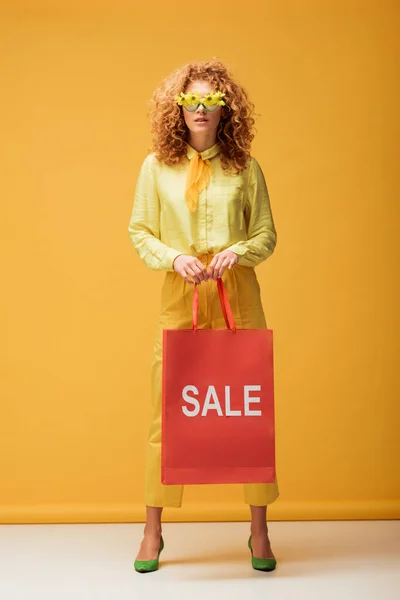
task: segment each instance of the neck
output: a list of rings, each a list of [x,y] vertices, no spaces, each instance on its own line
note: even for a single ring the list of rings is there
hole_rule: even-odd
[[[191,134],[189,137],[188,144],[198,152],[202,152],[210,148],[217,143],[216,137],[215,133],[206,136],[204,135],[199,135]]]

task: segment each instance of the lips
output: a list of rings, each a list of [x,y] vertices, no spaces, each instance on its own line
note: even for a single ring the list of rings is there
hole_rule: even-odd
[[[207,119],[195,119],[195,122],[207,122]]]

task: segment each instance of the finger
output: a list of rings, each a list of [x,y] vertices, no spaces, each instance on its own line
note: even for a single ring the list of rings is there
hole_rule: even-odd
[[[217,261],[215,266],[214,271],[213,279],[217,280],[219,276],[220,278],[220,270],[223,260],[223,259],[221,256]]]
[[[235,255],[232,256],[231,255],[229,260],[228,267],[230,270],[235,263],[236,261]]]
[[[194,265],[193,268],[196,268],[199,276],[202,280],[205,280],[207,275],[207,271],[205,265],[199,261],[197,260]]]
[[[220,253],[217,253],[212,259],[209,266],[211,277],[213,277],[213,273],[214,271],[215,265],[220,256]]]
[[[188,284],[193,285],[194,285],[194,282],[190,279],[189,278],[183,268],[182,271],[180,273],[182,277]]]
[[[212,278],[216,280],[218,277],[219,269],[224,256],[222,253],[219,253],[215,255],[210,264],[210,266],[212,266],[211,270]]]
[[[210,276],[209,271],[206,265],[203,265],[204,271],[204,276],[205,280],[208,280]]]
[[[214,267],[213,272],[213,279],[216,280],[218,278],[219,274],[219,269],[220,263],[217,262]]]
[[[192,269],[192,270],[196,275],[201,282],[202,278],[202,272],[198,265],[195,263],[190,263],[189,262],[188,267]]]
[[[215,279],[215,272],[216,266],[214,262],[214,265],[210,267],[210,277],[211,279]]]
[[[214,266],[215,262],[213,265],[211,262],[208,268],[209,278],[211,279],[213,278],[214,270]]]
[[[193,269],[188,263],[186,266],[186,273],[192,277],[196,283],[200,284],[201,282],[201,280],[197,275]]]
[[[223,277],[222,276],[228,265],[230,261],[230,258],[227,256],[223,261],[220,268],[220,272],[219,277]]]

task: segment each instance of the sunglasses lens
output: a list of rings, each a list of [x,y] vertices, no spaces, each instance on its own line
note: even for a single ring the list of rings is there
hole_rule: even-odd
[[[200,104],[199,103],[197,104],[189,105],[183,107],[187,110],[187,111],[192,112],[196,111]],[[205,108],[206,110],[211,112],[215,111],[218,107],[219,105],[216,103],[211,105],[205,106]]]
[[[199,105],[200,104],[194,104],[192,105],[188,105],[183,107],[189,112],[192,112],[196,111]]]

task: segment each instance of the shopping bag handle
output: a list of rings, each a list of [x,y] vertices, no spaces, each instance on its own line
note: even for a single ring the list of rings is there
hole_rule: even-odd
[[[231,331],[236,332],[236,326],[231,307],[225,285],[221,277],[217,277],[217,285],[220,302],[223,314],[227,328],[233,330]],[[192,308],[192,313],[193,317],[192,328],[193,330],[197,330],[198,324],[198,308],[199,304],[198,289],[198,284],[194,281],[194,288]]]

